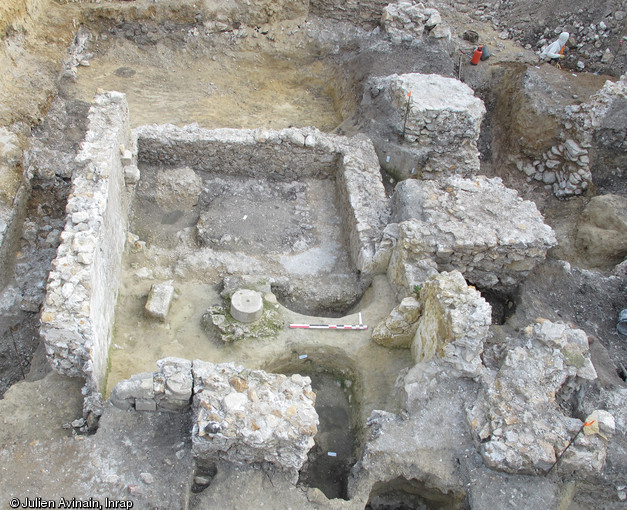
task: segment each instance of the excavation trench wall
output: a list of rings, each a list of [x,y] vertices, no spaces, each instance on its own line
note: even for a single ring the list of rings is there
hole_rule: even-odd
[[[132,188],[127,188],[124,179],[124,166],[131,162],[134,149],[129,123],[128,106],[124,95],[115,91],[97,96],[89,114],[89,129],[77,158],[82,165],[72,177],[72,189],[66,209],[67,219],[48,281],[46,297],[41,316],[41,331],[49,361],[54,369],[66,375],[84,377],[90,390],[99,391],[102,387],[107,368],[108,352],[119,283],[121,262],[123,253]]]

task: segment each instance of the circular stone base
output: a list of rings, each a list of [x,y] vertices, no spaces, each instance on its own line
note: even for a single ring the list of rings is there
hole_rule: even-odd
[[[252,290],[244,289],[239,289],[231,296],[231,314],[235,320],[246,323],[251,323],[261,318],[263,311],[263,302],[260,293]]]

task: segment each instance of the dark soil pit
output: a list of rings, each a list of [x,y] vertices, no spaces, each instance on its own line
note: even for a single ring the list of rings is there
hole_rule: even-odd
[[[462,492],[453,492],[445,493],[438,489],[415,479],[408,480],[402,477],[386,482],[377,482],[372,489],[365,510],[465,510],[469,507],[466,501],[466,495]]]
[[[355,461],[354,454],[354,446],[355,440],[351,406],[348,396],[348,390],[346,382],[327,373],[309,375],[312,379],[312,388],[316,395],[316,402],[315,406],[320,422],[315,440],[315,445],[308,455],[308,460],[301,471],[299,480],[302,484],[320,489],[330,499],[337,498],[348,499],[347,492],[348,475]]]

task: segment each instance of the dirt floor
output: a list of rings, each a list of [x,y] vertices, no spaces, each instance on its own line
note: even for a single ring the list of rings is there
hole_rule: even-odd
[[[0,18],[17,19],[11,26],[0,24],[3,45],[0,58],[0,125],[19,133],[21,148],[27,148],[29,136],[58,141],[59,154],[72,154],[83,136],[87,104],[97,89],[114,89],[127,93],[133,127],[154,122],[237,128],[315,126],[324,132],[353,133],[362,129],[353,116],[359,100],[361,79],[371,75],[421,71],[457,76],[474,86],[489,107],[497,104],[490,90],[505,67],[536,65],[535,44],[545,29],[569,28],[561,20],[581,9],[581,21],[597,23],[625,6],[625,2],[493,2],[494,10],[477,1],[448,1],[439,6],[457,35],[472,28],[494,53],[488,63],[494,74],[477,75],[458,48],[452,55],[427,45],[390,52],[389,45],[329,20],[301,19],[273,25],[241,26],[230,32],[211,33],[200,23],[172,27],[150,20],[129,24],[114,20],[93,22],[92,41],[80,57],[75,79],[59,79],[61,63],[81,21],[81,4],[38,1],[27,17],[0,6]],[[24,227],[13,244],[11,274],[0,298],[0,462],[0,508],[8,508],[7,494],[54,499],[76,496],[132,498],[139,508],[246,508],[257,503],[276,508],[320,508],[313,486],[332,497],[344,496],[345,486],[328,484],[328,474],[316,479],[318,471],[337,469],[341,480],[355,453],[350,434],[319,439],[303,479],[311,488],[295,487],[253,469],[222,466],[208,490],[195,494],[191,489],[194,473],[186,417],[133,415],[109,408],[96,436],[75,435],[71,422],[82,417],[81,381],[50,373],[38,337],[38,315],[50,263],[55,255],[69,187],[69,179],[58,177],[51,181],[31,180],[30,200],[24,206]],[[350,369],[360,377],[364,397],[357,407],[347,405],[351,378],[320,374],[313,384],[332,389],[318,404],[329,429],[347,413],[363,423],[374,408],[398,412],[398,399],[392,397],[396,375],[411,363],[409,352],[384,350],[370,341],[369,332],[359,332],[348,340],[340,332],[281,334],[277,343],[224,347],[197,325],[208,304],[219,300],[218,285],[230,266],[241,263],[228,255],[229,246],[244,247],[253,254],[266,250],[276,276],[297,275],[302,288],[285,292],[286,316],[297,322],[310,320],[297,312],[321,315],[321,292],[307,288],[308,270],[333,266],[327,284],[343,275],[359,303],[334,314],[355,322],[358,310],[372,327],[397,303],[388,284],[379,279],[366,290],[350,269],[344,247],[335,244],[334,207],[313,208],[328,191],[323,183],[309,184],[306,192],[318,196],[305,205],[284,198],[296,190],[217,178],[206,184],[205,205],[213,202],[213,270],[194,281],[176,282],[180,293],[168,325],[136,320],[151,284],[142,269],[177,278],[171,252],[181,243],[178,231],[192,225],[198,217],[160,211],[159,236],[169,231],[160,248],[149,228],[156,211],[136,209],[133,231],[157,247],[127,255],[107,389],[132,373],[154,370],[154,360],[170,355],[224,361],[233,359],[269,370],[296,371],[299,353],[318,353],[320,363],[330,365],[337,356],[333,344],[350,342],[357,364]],[[615,331],[617,313],[627,306],[627,285],[607,269],[590,271],[581,260],[573,243],[577,219],[591,196],[561,201],[500,163],[495,124],[484,124],[482,172],[500,176],[526,199],[534,200],[560,239],[545,265],[538,267],[506,301],[514,307],[504,325],[494,327],[492,343],[542,317],[570,322],[585,330],[593,342],[593,358],[603,380],[588,393],[599,397],[605,388],[625,387],[621,366],[627,366],[627,340]],[[561,508],[620,508],[627,451],[624,435],[610,456],[607,470],[594,479],[564,483]],[[572,73],[580,57],[572,47],[564,82],[582,96],[601,85],[606,77]],[[587,63],[588,68],[618,76],[625,68],[625,49],[618,45],[625,27],[612,27],[608,45],[621,51],[611,65]],[[17,193],[22,165],[0,177],[5,196]],[[335,440],[342,457],[336,467],[324,453]],[[285,248],[296,244],[315,249],[297,260]],[[128,10],[130,2],[113,2],[112,12]],[[312,300],[308,307],[289,306],[290,291],[294,301]],[[504,494],[485,497],[498,509]],[[468,53],[475,46],[460,39],[457,46]],[[516,29],[514,36],[500,37],[504,26]],[[323,242],[316,238],[303,225],[316,226]],[[501,493],[520,486],[508,479]],[[237,211],[238,215],[220,215],[219,207]],[[14,204],[7,198],[2,204],[9,210]],[[521,13],[525,6],[537,16]],[[529,486],[520,481],[521,495]]]

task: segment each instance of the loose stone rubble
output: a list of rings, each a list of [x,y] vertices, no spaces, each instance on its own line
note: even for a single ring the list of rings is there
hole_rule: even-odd
[[[397,3],[391,3],[384,8],[381,20],[381,24],[384,30],[390,37],[393,43],[398,44],[402,42],[410,42],[416,38],[420,38],[424,35],[428,35],[440,39],[444,38],[451,39],[451,32],[449,27],[443,23],[440,13],[437,9],[430,7],[425,7],[423,3],[419,3],[406,1],[402,1]]]
[[[588,338],[584,332],[561,323],[539,320],[536,324],[527,328],[521,338],[509,338],[500,368],[486,375],[485,385],[476,402],[468,411],[468,421],[477,440],[485,463],[490,467],[512,473],[527,473],[534,474],[547,472],[584,424],[579,419],[565,415],[559,401],[577,388],[581,380],[594,380],[598,376],[588,354]],[[601,471],[607,451],[607,441],[613,432],[609,424],[614,421],[602,411],[597,411],[597,418],[605,439],[589,429],[581,433],[560,459],[560,470]]]
[[[545,258],[547,250],[557,243],[551,228],[545,224],[534,203],[522,200],[515,191],[504,186],[500,178],[488,178],[480,176],[473,179],[450,177],[440,182],[409,180],[399,183],[392,199],[392,221],[398,223],[398,231],[388,270],[388,277],[399,295],[408,295],[415,285],[421,285],[432,274],[438,271],[459,270],[469,282],[482,288],[510,288],[521,282],[532,268]]]
[[[41,331],[49,361],[54,369],[66,375],[86,378],[87,394],[99,395],[106,371],[116,298],[119,284],[121,259],[126,237],[128,209],[133,188],[125,189],[123,156],[129,146],[132,153],[136,153],[128,121],[128,106],[124,95],[115,91],[97,95],[89,115],[89,129],[77,159],[83,166],[73,174],[71,192],[67,205],[67,220],[48,281],[46,298],[41,314]]]
[[[486,111],[482,100],[476,97],[470,87],[458,80],[438,75],[413,73],[373,79],[368,83],[364,103],[374,103],[389,123],[390,134],[399,139],[399,143],[374,139],[381,166],[399,179],[413,177],[435,178],[443,174],[475,175],[479,170],[479,156],[477,145],[481,123]]]
[[[259,370],[244,369],[232,363],[216,365],[208,362],[195,360],[193,364],[195,421],[192,438],[194,456],[199,464],[209,464],[219,459],[241,464],[256,463],[269,463],[287,472],[295,482],[298,476],[298,471],[307,459],[307,452],[313,447],[319,421],[314,407],[315,399],[309,378],[296,374],[289,377],[281,374],[272,374]]]

